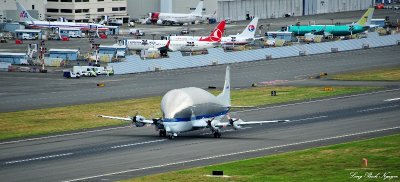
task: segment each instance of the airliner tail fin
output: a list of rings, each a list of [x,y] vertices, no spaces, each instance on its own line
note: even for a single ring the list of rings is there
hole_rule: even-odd
[[[221,93],[217,96],[218,100],[222,102],[225,106],[229,107],[231,106],[230,89],[230,68],[228,65],[226,69],[225,81],[222,93]]]
[[[369,8],[359,20],[356,24],[362,26],[369,26],[371,24],[371,20],[374,12],[374,8]]]
[[[203,0],[201,0],[196,7],[196,8],[191,14],[198,16],[202,16],[203,6]]]
[[[17,7],[17,11],[20,23],[21,22],[32,22],[37,20],[33,18],[32,18],[26,9],[17,1],[16,0]]]

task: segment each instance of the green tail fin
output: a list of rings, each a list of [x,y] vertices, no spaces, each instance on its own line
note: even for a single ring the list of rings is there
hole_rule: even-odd
[[[362,26],[366,26],[370,25],[371,20],[373,15],[374,9],[375,8],[369,8],[365,13],[356,24]]]

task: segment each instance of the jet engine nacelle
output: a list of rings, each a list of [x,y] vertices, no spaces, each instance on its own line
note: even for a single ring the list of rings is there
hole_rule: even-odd
[[[157,19],[157,24],[160,25],[164,24],[163,23],[163,21],[159,19],[158,21]]]

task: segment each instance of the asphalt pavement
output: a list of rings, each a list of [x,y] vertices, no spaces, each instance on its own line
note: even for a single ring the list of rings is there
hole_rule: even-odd
[[[1,180],[8,181],[107,181],[124,179],[173,170],[206,165],[278,153],[400,133],[399,113],[400,105],[400,86],[398,82],[333,82],[326,80],[306,79],[322,72],[331,74],[399,66],[400,45],[387,47],[317,55],[231,64],[231,83],[234,88],[248,88],[254,83],[278,83],[292,85],[345,85],[384,86],[386,90],[367,93],[276,105],[239,111],[236,114],[246,121],[271,120],[289,120],[289,122],[251,126],[236,131],[229,128],[225,128],[220,139],[213,138],[209,130],[201,130],[193,132],[183,133],[173,140],[158,137],[157,133],[152,127],[136,128],[124,127],[97,129],[75,133],[68,133],[37,138],[0,142],[0,172]],[[106,77],[74,79],[63,79],[60,74],[14,73],[0,72],[0,112],[14,111],[127,99],[162,95],[171,89],[192,86],[203,88],[210,86],[222,87],[224,79],[226,65],[154,72]],[[105,83],[105,87],[97,87],[96,83]],[[296,16],[286,20],[297,21]],[[339,18],[347,13],[338,13]],[[355,12],[361,16],[363,11]],[[330,16],[327,14],[314,17]],[[271,21],[282,21],[277,19]]]
[[[4,181],[74,181],[78,180],[93,181],[113,181],[173,170],[218,163],[314,147],[393,134],[400,133],[399,113],[400,105],[400,89],[387,90],[353,95],[257,108],[237,112],[236,114],[246,121],[269,120],[281,119],[290,121],[283,123],[255,125],[238,130],[227,128],[222,132],[222,138],[213,138],[209,130],[207,129],[181,134],[173,140],[158,137],[158,133],[151,127],[135,128],[123,127],[98,130],[32,139],[7,142],[0,143],[0,175]]]
[[[223,86],[226,65],[213,66],[143,73],[137,74],[106,76],[102,76],[95,78],[69,79],[64,79],[61,74],[16,73],[4,72],[0,72],[0,100],[0,112],[18,111],[23,110],[54,107],[99,102],[120,100],[132,98],[138,98],[150,96],[161,96],[171,89],[187,87],[193,86],[203,88],[208,88],[208,86],[215,86],[219,88]],[[239,88],[249,88],[253,83],[277,81],[286,82],[301,82],[308,77],[318,75],[322,72],[326,72],[330,74],[369,69],[374,69],[388,67],[399,66],[400,46],[386,47],[343,52],[280,59],[266,60],[244,63],[239,63],[231,64],[231,81],[232,87]],[[104,83],[106,87],[97,87],[97,83]],[[389,83],[390,86],[400,86],[395,83]]]

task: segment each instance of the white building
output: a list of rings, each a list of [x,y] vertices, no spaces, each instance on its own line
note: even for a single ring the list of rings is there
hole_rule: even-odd
[[[57,19],[61,17],[65,18],[67,21],[82,22],[88,22],[97,21],[106,15],[110,17],[120,18],[127,17],[127,0],[47,0],[46,11],[46,17],[49,16],[53,20]]]
[[[287,14],[298,16],[326,13],[329,13],[347,11],[363,10],[373,5],[373,0],[218,0],[217,9],[217,19],[221,20],[222,19],[243,20],[247,19],[250,17],[258,17],[262,19],[271,18],[283,17]]]
[[[176,13],[189,13],[195,10],[196,7],[200,0],[128,0],[128,13],[131,18],[142,18],[149,15],[147,14],[153,12]],[[204,0],[203,9],[203,14],[206,15],[213,14],[217,9],[217,0]]]
[[[149,12],[155,12],[160,11],[160,0],[128,0],[127,3],[127,8],[128,14],[130,17],[131,18],[138,19],[147,17]]]
[[[46,16],[45,15],[45,8],[47,1],[48,0],[18,0],[28,11],[30,15],[34,18],[42,20],[44,20]],[[0,19],[6,19],[15,21],[19,21],[19,18],[17,14],[17,10],[16,1],[14,0],[1,0],[0,5]]]
[[[161,6],[160,12],[169,13],[189,13],[195,10],[196,7],[200,0],[160,0]],[[203,14],[213,14],[217,9],[217,1],[215,0],[202,0],[204,1],[203,6]]]

